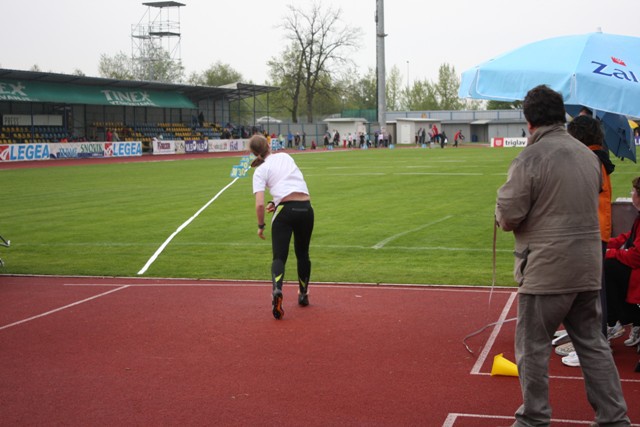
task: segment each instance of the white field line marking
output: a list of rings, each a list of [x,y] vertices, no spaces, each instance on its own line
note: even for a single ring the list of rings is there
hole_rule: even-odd
[[[479,287],[468,287],[466,286],[458,288],[454,286],[440,285],[435,284],[431,285],[417,284],[419,285],[405,284],[380,283],[364,285],[350,284],[313,283],[314,288],[347,289],[377,290],[382,291],[418,291],[451,292],[489,293],[490,289]],[[252,282],[250,283],[243,282],[235,283],[199,283],[194,281],[193,283],[130,283],[126,285],[111,283],[74,283],[64,284],[64,286],[77,287],[115,287],[128,286],[133,288],[140,287],[225,287],[234,288],[263,287],[272,283],[266,280],[261,283]],[[514,294],[516,293],[508,288],[504,290],[494,290],[494,294],[503,293]],[[285,282],[285,287],[291,287],[298,286],[297,282]]]
[[[457,251],[480,252],[491,252],[493,248],[478,248],[446,247],[440,246],[428,247],[418,246],[414,247],[396,246],[391,247],[377,248],[374,249],[415,251]],[[193,246],[230,247],[245,247],[249,248],[256,247],[264,247],[264,243],[250,243],[228,242],[193,242],[183,243],[177,242],[173,245],[188,247]],[[56,247],[80,247],[84,246],[89,247],[130,247],[151,246],[151,244],[129,243],[114,243],[102,242],[100,243],[56,243]],[[314,244],[314,248],[345,249],[371,249],[374,247],[359,245],[336,245]],[[41,244],[21,243],[21,247],[50,247],[52,244]],[[514,249],[497,249],[496,252],[512,253]]]
[[[514,301],[517,296],[517,292],[510,295],[508,300],[499,318],[498,323],[494,329],[488,340],[485,344],[484,348],[473,367],[470,374],[478,374],[492,347],[498,335]]]
[[[453,413],[449,413],[445,421],[441,427],[453,427],[458,417],[468,417],[484,419],[495,419],[512,420],[515,418],[512,416],[501,416],[481,415],[475,414]]]
[[[481,176],[484,174],[478,173],[452,173],[454,172],[449,173],[445,172],[441,173],[431,172],[396,172],[398,173],[393,173],[393,175],[422,175],[445,176]]]
[[[147,262],[144,266],[137,274],[140,275],[144,274],[150,266],[157,258],[176,235],[190,224],[191,222],[226,190],[240,178],[236,178],[221,190],[208,202],[190,218],[186,221],[173,233],[169,236],[165,242],[161,245]]]
[[[428,227],[452,218],[452,216],[450,215],[443,218],[433,222],[425,224],[415,229],[406,231],[395,235],[383,240],[371,247],[374,249],[379,249],[385,246],[386,244],[395,239],[410,233],[416,232]]]
[[[323,177],[330,176],[382,176],[387,175],[387,173],[379,172],[364,172],[360,173],[326,173],[317,175],[311,174],[307,175],[306,173],[305,176],[319,176]]]
[[[122,286],[88,298],[67,305],[32,317],[28,318],[6,325],[0,327],[0,330],[2,330],[28,322],[69,308],[104,296],[125,289],[129,287],[129,285],[122,285]]]
[[[509,297],[497,324],[479,357],[472,369],[470,373],[473,375],[490,376],[490,373],[482,373],[480,370],[490,351],[498,335],[512,305],[517,296],[517,292],[513,292]],[[550,375],[549,378],[557,379],[576,380],[583,380],[583,376],[572,376]],[[620,378],[621,382],[626,383],[640,383],[640,379],[634,379]]]
[[[459,418],[485,419],[508,420],[514,420],[514,415],[508,416],[491,415],[477,414],[454,413],[450,413],[441,427],[453,427],[458,417]],[[550,419],[551,423],[575,424],[580,425],[590,425],[591,421],[572,420],[562,419]],[[631,424],[631,426],[638,426],[638,424]]]

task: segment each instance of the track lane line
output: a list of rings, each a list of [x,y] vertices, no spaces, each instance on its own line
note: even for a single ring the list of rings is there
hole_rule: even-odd
[[[55,313],[90,301],[107,295],[130,287],[130,285],[123,285],[121,287],[107,291],[103,293],[69,304],[47,312],[18,321],[13,323],[2,326],[0,326],[0,330],[6,329],[40,318],[50,315]]]

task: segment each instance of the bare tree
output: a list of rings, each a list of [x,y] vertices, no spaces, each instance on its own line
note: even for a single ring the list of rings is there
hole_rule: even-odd
[[[277,97],[277,102],[281,108],[288,110],[291,114],[291,119],[293,123],[298,123],[298,114],[302,83],[302,66],[301,55],[294,43],[284,51],[281,59],[272,58],[268,63],[270,70],[270,76],[274,84],[281,88],[280,93],[281,97]]]
[[[291,51],[299,55],[299,74],[294,78],[304,90],[305,102],[308,122],[313,123],[313,102],[316,95],[327,90],[323,82],[331,82],[339,72],[340,68],[351,63],[347,55],[359,45],[361,29],[341,24],[341,9],[335,10],[331,8],[323,10],[321,4],[314,2],[309,11],[305,11],[293,5],[288,6],[290,13],[285,19],[283,26],[287,37],[292,43]]]

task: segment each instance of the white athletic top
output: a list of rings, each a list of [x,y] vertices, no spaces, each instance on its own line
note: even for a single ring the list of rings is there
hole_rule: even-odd
[[[256,168],[253,177],[253,193],[264,191],[268,188],[275,204],[278,205],[284,197],[295,192],[303,193],[308,195],[309,193],[306,183],[300,170],[297,166],[293,158],[287,153],[276,153],[268,155],[264,163]]]

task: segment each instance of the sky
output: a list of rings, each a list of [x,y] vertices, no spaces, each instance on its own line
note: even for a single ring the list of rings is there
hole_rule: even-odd
[[[397,66],[406,85],[418,80],[437,81],[439,67],[445,63],[455,68],[457,74],[505,52],[535,41],[558,36],[594,32],[599,28],[606,33],[640,36],[640,3],[636,0],[539,0],[526,2],[517,0],[386,0],[385,5],[385,61],[387,72]],[[0,68],[28,70],[37,65],[42,71],[71,74],[78,69],[88,76],[98,76],[98,66],[101,55],[113,56],[121,52],[132,55],[132,28],[149,22],[149,8],[139,0],[57,0],[24,0],[20,1],[0,0],[4,18],[0,30]],[[169,17],[180,23],[180,54],[187,76],[193,72],[201,73],[219,61],[230,66],[242,75],[245,83],[264,84],[268,79],[267,61],[280,55],[287,44],[281,24],[289,12],[287,6],[293,4],[306,11],[313,2],[309,0],[177,0],[186,5],[170,12]],[[376,0],[316,0],[325,9],[341,10],[342,24],[361,34],[359,49],[349,53],[361,76],[376,65]],[[154,18],[159,9],[151,8]]]

